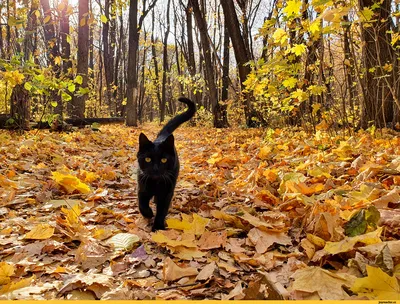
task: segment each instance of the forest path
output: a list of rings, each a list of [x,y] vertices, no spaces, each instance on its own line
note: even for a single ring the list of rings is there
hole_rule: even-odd
[[[153,140],[161,127],[147,123],[142,130],[119,126],[102,126],[100,133],[85,129],[67,134],[31,131],[21,135],[0,130],[0,218],[0,276],[5,277],[1,282],[0,299],[217,299],[279,299],[283,296],[298,299],[345,299],[350,297],[341,286],[351,287],[362,270],[347,267],[347,259],[354,256],[356,243],[375,247],[362,249],[374,258],[387,243],[386,253],[396,261],[399,257],[399,223],[395,219],[396,210],[394,204],[399,196],[400,138],[389,134],[375,137],[363,132],[352,138],[331,137],[324,133],[315,135],[279,130],[243,129],[216,129],[182,126],[174,134],[181,165],[181,171],[167,222],[169,229],[151,234],[151,224],[138,213],[136,191],[136,155],[139,134],[141,130]],[[372,205],[367,211],[374,216],[366,222],[359,218],[358,230],[365,223],[369,229],[348,240],[345,224],[351,215]],[[329,294],[319,293],[320,285],[328,282],[332,288]],[[373,227],[379,220],[376,207],[380,212],[380,224],[385,226],[385,237],[381,236],[382,229]],[[313,265],[328,264],[334,273]]]

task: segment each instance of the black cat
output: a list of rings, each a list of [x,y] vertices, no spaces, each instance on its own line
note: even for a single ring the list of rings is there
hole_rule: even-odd
[[[139,137],[139,149],[137,156],[139,165],[138,178],[138,190],[139,210],[144,217],[149,218],[153,218],[153,212],[149,205],[149,201],[153,196],[156,207],[156,214],[153,226],[151,231],[161,230],[165,230],[165,221],[174,191],[179,172],[179,159],[174,144],[174,140],[173,131],[183,123],[191,119],[194,115],[196,111],[196,106],[192,101],[180,96],[179,101],[186,104],[188,108],[185,112],[176,116],[167,123],[159,133],[154,142],[151,142],[142,132]]]

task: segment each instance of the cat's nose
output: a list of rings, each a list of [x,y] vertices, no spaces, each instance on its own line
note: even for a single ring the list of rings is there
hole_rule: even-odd
[[[154,165],[153,168],[154,171],[158,171],[159,169],[158,165]]]

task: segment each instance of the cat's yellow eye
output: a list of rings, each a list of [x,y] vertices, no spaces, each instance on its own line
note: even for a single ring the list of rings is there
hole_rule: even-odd
[[[146,156],[145,160],[148,164],[149,163],[151,162],[151,158],[147,157]]]
[[[162,163],[166,163],[167,162],[167,158],[162,158],[161,161]]]

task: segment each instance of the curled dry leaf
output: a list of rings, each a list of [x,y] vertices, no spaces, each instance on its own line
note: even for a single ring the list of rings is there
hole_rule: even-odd
[[[261,230],[257,228],[254,228],[249,231],[248,236],[249,239],[255,246],[257,253],[265,253],[268,249],[270,247],[275,243],[283,245],[291,245],[291,238],[286,235],[286,233],[282,232],[267,231]]]
[[[183,277],[193,276],[198,274],[198,270],[192,267],[181,267],[175,264],[170,258],[166,258],[164,261],[163,270],[163,277],[164,281],[174,281],[179,279]]]
[[[207,280],[211,278],[216,268],[216,264],[214,261],[204,267],[197,276],[196,279],[197,280],[201,281],[203,280]]]

